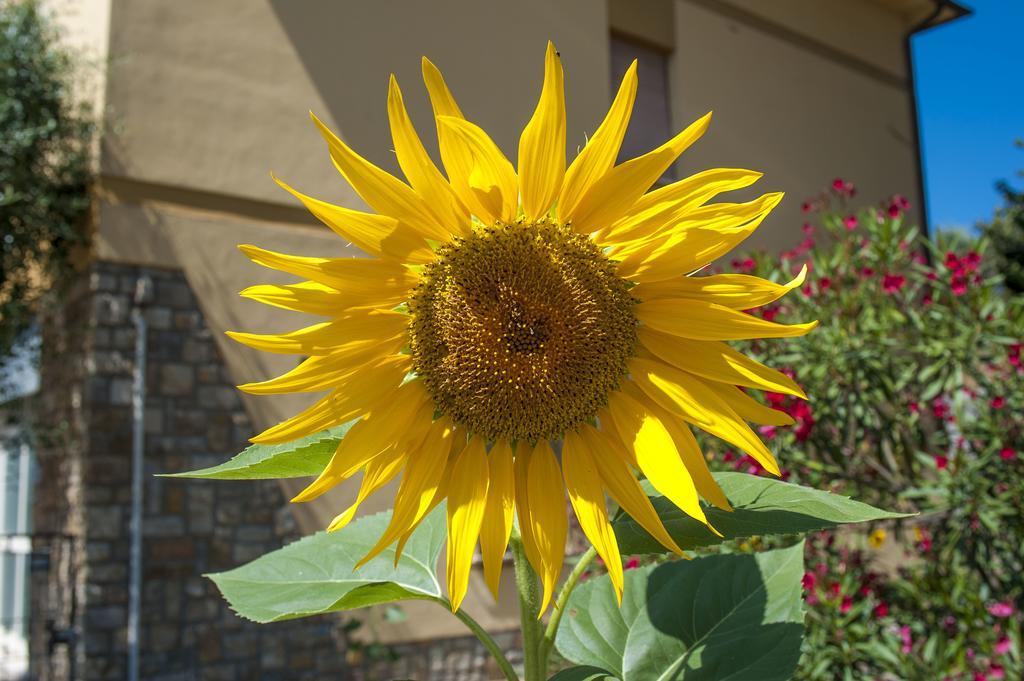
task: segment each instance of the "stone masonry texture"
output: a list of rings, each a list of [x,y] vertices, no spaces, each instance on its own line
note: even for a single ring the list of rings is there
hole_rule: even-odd
[[[252,428],[191,290],[180,271],[97,262],[69,294],[63,307],[44,324],[44,355],[36,421],[39,467],[33,510],[35,552],[50,558],[32,572],[31,677],[43,681],[122,679],[126,677],[131,456],[131,389],[135,334],[131,316],[136,281],[145,274],[153,281],[153,295],[145,310],[148,332],[145,420],[145,470],[140,678],[155,681],[271,679],[306,679],[487,681],[501,675],[473,637],[387,647],[350,645],[340,618],[324,616],[267,625],[256,625],[235,616],[203,574],[232,568],[298,538],[285,499],[275,481],[191,481],[154,477],[158,473],[194,469],[222,462],[245,447]],[[518,631],[498,636],[507,650],[519,647]]]

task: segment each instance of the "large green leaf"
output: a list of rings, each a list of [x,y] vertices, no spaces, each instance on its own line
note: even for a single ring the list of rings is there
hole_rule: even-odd
[[[167,477],[232,480],[251,479],[273,479],[303,477],[317,475],[325,468],[340,441],[355,422],[354,421],[290,442],[272,445],[252,445],[231,459],[219,465],[198,470],[163,475]]]
[[[617,679],[604,670],[596,667],[588,666],[579,666],[561,670],[547,681],[618,681]]]
[[[363,607],[406,599],[442,598],[442,591],[437,578],[436,566],[446,535],[444,504],[427,516],[409,540],[398,563],[394,564],[394,545],[356,571],[353,566],[377,543],[389,520],[390,512],[364,517],[333,533],[321,532],[274,551],[233,570],[209,575],[234,610],[242,617],[263,623]]]
[[[580,665],[594,665],[625,681],[782,681],[791,677],[799,659],[803,627],[801,580],[803,572],[803,543],[791,548],[754,554],[728,554],[674,562],[627,571],[623,604],[619,608],[607,575],[580,585],[572,594],[556,640],[558,651],[567,659]]]
[[[716,536],[701,523],[686,515],[666,498],[652,492],[651,500],[670,535],[684,549],[718,544],[727,539],[760,535],[798,534],[830,528],[843,524],[906,517],[902,514],[885,511],[840,495],[749,474],[725,472],[714,476],[734,508],[731,513],[712,508],[705,508],[709,521],[724,537]],[[613,525],[622,554],[664,553],[666,549],[624,513]]]

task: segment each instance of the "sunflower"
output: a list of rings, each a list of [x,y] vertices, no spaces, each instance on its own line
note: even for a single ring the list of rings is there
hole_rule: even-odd
[[[435,65],[423,59],[423,76],[432,105],[444,174],[432,161],[407,115],[398,83],[390,79],[387,110],[397,160],[406,182],[365,161],[314,116],[336,168],[375,213],[361,212],[314,199],[276,180],[334,232],[367,253],[367,259],[286,255],[247,245],[239,247],[255,263],[305,279],[297,284],[252,286],[241,295],[279,308],[326,317],[327,321],[281,335],[230,334],[235,340],[259,350],[306,356],[296,368],[274,379],[239,386],[252,394],[328,391],[312,406],[253,438],[255,443],[280,443],[355,420],[322,474],[292,501],[309,502],[351,475],[363,474],[356,498],[328,527],[344,528],[367,497],[400,476],[390,523],[364,562],[397,543],[396,556],[424,516],[447,499],[447,586],[453,611],[467,592],[472,557],[479,542],[486,582],[495,595],[515,515],[525,554],[543,583],[543,613],[563,566],[568,497],[584,532],[603,559],[620,599],[623,583],[621,560],[606,507],[606,494],[668,549],[681,554],[637,480],[637,472],[684,513],[711,527],[699,499],[729,511],[689,425],[695,426],[747,452],[772,474],[780,473],[776,460],[746,422],[788,426],[789,416],[761,405],[744,387],[806,397],[792,379],[731,349],[726,340],[802,336],[815,324],[779,325],[744,312],[776,300],[802,282],[804,273],[785,285],[746,275],[692,276],[752,233],[783,196],[773,192],[746,203],[707,202],[719,193],[751,186],[761,174],[743,169],[713,169],[649,191],[675,160],[708,128],[710,113],[650,153],[615,164],[637,92],[636,62],[629,68],[603,122],[567,168],[563,75],[558,52],[548,43],[540,100],[520,139],[516,168],[482,129],[465,118]]]

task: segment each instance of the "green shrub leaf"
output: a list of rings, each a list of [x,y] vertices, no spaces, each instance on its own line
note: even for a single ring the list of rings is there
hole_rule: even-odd
[[[364,517],[333,533],[321,532],[274,551],[233,570],[209,575],[237,615],[256,622],[265,623],[410,599],[442,599],[436,568],[446,535],[444,504],[427,516],[409,540],[396,566],[394,562],[395,548],[391,547],[356,571],[353,566],[378,542],[390,518],[390,512]]]
[[[801,581],[803,573],[803,542],[791,548],[752,554],[728,554],[674,562],[627,571],[623,604],[619,608],[607,575],[582,584],[572,594],[556,642],[559,652],[573,663],[597,665],[623,681],[711,681],[724,678],[733,681],[782,681],[791,678],[799,659],[803,628]]]
[[[758,476],[724,471],[713,475],[734,508],[731,513],[712,508],[705,508],[709,521],[725,538],[716,536],[702,524],[686,515],[667,499],[652,492],[651,500],[670,535],[684,549],[717,544],[732,538],[760,535],[800,534],[845,524],[903,517],[908,515],[885,511],[840,495]],[[613,524],[621,552],[625,554],[663,553],[667,550],[628,516],[624,514]]]
[[[164,475],[163,477],[232,480],[253,479],[275,479],[301,477],[317,475],[325,468],[340,441],[355,422],[354,421],[290,442],[272,445],[252,445],[231,459],[219,465],[192,471]]]

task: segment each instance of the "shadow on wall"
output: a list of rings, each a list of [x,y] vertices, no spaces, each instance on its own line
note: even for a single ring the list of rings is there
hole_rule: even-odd
[[[396,74],[408,111],[430,153],[436,158],[436,137],[429,102],[421,77],[421,57],[426,55],[442,70],[465,115],[485,128],[511,160],[515,160],[519,134],[532,113],[542,84],[544,47],[548,38],[556,41],[566,67],[570,147],[584,143],[584,133],[595,129],[609,100],[607,24],[603,3],[581,0],[552,3],[534,0],[512,3],[482,3],[465,0],[435,0],[429,3],[409,3],[389,0],[373,3],[340,3],[323,0],[303,3],[270,0],[270,5],[329,111],[315,112],[362,155],[391,172],[397,172],[386,116],[386,102],[389,74]]]

